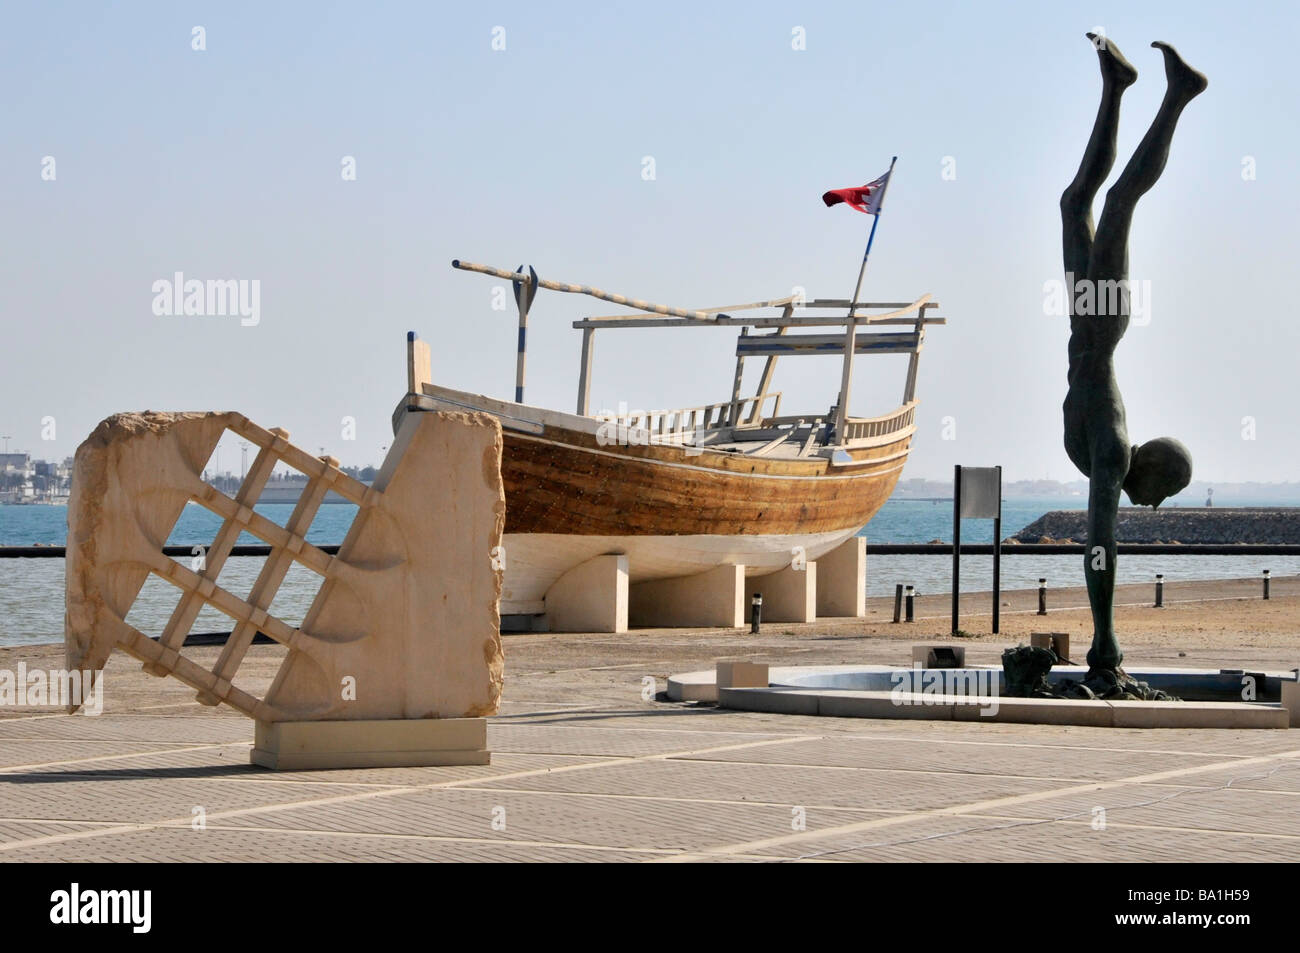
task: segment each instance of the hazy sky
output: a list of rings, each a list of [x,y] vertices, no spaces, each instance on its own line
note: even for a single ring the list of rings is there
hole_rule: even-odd
[[[1165,91],[1156,38],[1172,42],[1211,82],[1182,116],[1166,174],[1137,209],[1130,252],[1132,276],[1150,289],[1150,323],[1132,327],[1116,358],[1134,440],[1176,435],[1192,448],[1198,480],[1300,479],[1296,305],[1290,298],[1300,194],[1294,7],[1171,3],[318,4],[8,3],[0,10],[0,71],[7,105],[0,120],[0,273],[4,286],[0,434],[42,459],[66,457],[104,416],[129,409],[236,409],[346,463],[374,462],[391,439],[390,413],[405,390],[405,331],[433,340],[436,381],[505,398],[513,393],[515,312],[492,310],[494,279],[452,271],[452,257],[509,267],[531,262],[541,275],[690,307],[786,295],[797,285],[822,298],[849,296],[871,219],[819,201],[823,190],[865,183],[899,155],[863,297],[890,301],[934,293],[951,324],[931,331],[921,361],[917,442],[905,476],[948,477],[954,463],[1004,466],[1007,479],[1077,477],[1061,446],[1068,322],[1044,313],[1045,283],[1062,277],[1057,197],[1074,172],[1096,111],[1100,80],[1086,31],[1101,28],[1141,71],[1124,104],[1117,175]],[[597,336],[593,408],[682,406],[727,399],[734,365],[734,330],[620,331]],[[617,309],[592,299],[542,292],[531,314],[527,402],[572,410],[580,339],[572,320]],[[260,282],[258,324],[232,316],[156,316],[154,282],[184,276]],[[838,358],[785,360],[776,378],[786,412],[824,412],[838,389]],[[899,403],[905,359],[859,359],[853,413],[879,415]]]

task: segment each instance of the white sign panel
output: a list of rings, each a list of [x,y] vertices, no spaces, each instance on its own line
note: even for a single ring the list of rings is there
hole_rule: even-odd
[[[1000,472],[998,468],[960,467],[960,508],[959,517],[964,518],[985,518],[994,519],[1000,517]]]

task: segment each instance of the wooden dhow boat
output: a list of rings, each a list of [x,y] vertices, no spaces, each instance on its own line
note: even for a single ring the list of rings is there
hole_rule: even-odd
[[[890,495],[903,469],[915,432],[917,368],[928,325],[945,323],[929,294],[908,302],[870,303],[790,297],[701,310],[679,309],[539,277],[533,269],[512,271],[457,260],[453,267],[511,281],[521,319],[514,402],[439,386],[432,377],[430,349],[414,332],[408,333],[408,392],[394,412],[394,431],[408,412],[477,410],[497,417],[503,429],[502,471],[506,500],[501,616],[532,616],[532,628],[574,631],[621,631],[631,624],[742,624],[744,609],[746,577],[772,577],[771,591],[788,588],[776,574],[804,571],[803,611],[766,607],[763,618],[805,620],[809,613],[862,615],[863,557],[858,555],[837,598],[822,598],[806,569],[855,538]],[[618,329],[738,327],[731,397],[715,404],[642,412],[590,412],[594,334]],[[641,313],[584,318],[572,324],[583,333],[575,413],[530,406],[523,399],[527,316],[538,289],[583,294],[622,305]],[[841,355],[841,387],[829,410],[783,414],[780,393],[770,389],[780,356]],[[900,406],[879,417],[856,417],[849,414],[850,385],[856,355],[909,354]],[[764,361],[757,393],[740,393],[745,361],[760,358]]]

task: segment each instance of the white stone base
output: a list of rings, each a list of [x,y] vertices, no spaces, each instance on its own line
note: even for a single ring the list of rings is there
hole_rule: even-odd
[[[736,628],[745,625],[745,566],[725,564],[705,573],[679,578],[663,579],[634,584],[629,587],[629,621],[634,626]]]
[[[866,618],[866,537],[856,536],[817,558],[816,601],[816,615],[820,617],[843,617]]]
[[[768,535],[587,536],[572,534],[504,534],[502,545],[508,554],[501,593],[501,614],[535,613],[545,611],[540,607],[549,589],[568,571],[589,560],[605,554],[619,553],[628,556],[629,585],[635,586],[646,581],[694,576],[725,565],[744,565],[748,576],[763,576],[789,566],[796,547],[801,548],[810,563],[855,535],[855,528],[824,533]]]
[[[486,718],[456,718],[452,719],[410,719],[342,721],[255,722],[255,744],[250,756],[251,763],[276,770],[303,770],[374,767],[485,765],[490,763],[490,753],[486,747]]]
[[[621,554],[605,554],[591,559],[568,571],[547,591],[543,606],[550,632],[623,633],[628,630],[628,556]]]
[[[772,574],[747,580],[749,589],[762,593],[763,601],[761,618],[763,622],[784,623],[809,623],[817,620],[818,562],[808,562],[803,569],[786,568]]]

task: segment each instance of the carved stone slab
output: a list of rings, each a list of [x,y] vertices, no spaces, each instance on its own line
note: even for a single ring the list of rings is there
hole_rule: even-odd
[[[203,703],[230,705],[262,723],[366,720],[368,737],[383,736],[373,725],[387,720],[480,718],[498,710],[503,678],[499,617],[505,501],[500,472],[502,440],[499,422],[485,414],[429,413],[408,416],[371,487],[344,475],[334,459],[314,457],[288,442],[286,431],[263,429],[237,413],[147,413],[110,416],[78,447],[69,516],[65,635],[69,669],[100,670],[115,647],[143,661],[148,672],[175,677],[196,689]],[[197,502],[223,519],[199,569],[164,554],[162,548],[187,503]],[[260,450],[234,498],[202,481],[202,469],[227,430]],[[331,490],[360,507],[337,556],[327,555],[304,538],[323,496]],[[309,483],[284,528],[256,513],[252,508],[277,462],[306,474]],[[238,667],[259,630],[290,649],[265,699],[239,686]],[[207,668],[183,654],[183,643],[201,607],[214,607],[232,618],[232,634],[215,665]],[[150,573],[175,586],[178,602],[157,641],[125,621]],[[269,611],[286,572],[294,561],[321,575],[321,585],[301,625],[293,627]],[[220,571],[242,531],[269,543],[271,552],[250,592],[232,592],[221,585]]]

